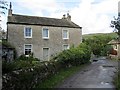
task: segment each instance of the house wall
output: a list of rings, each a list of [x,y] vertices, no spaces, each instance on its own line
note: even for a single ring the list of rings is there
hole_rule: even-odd
[[[70,46],[75,45],[73,46],[78,46],[82,41],[82,30],[79,28],[72,28],[56,27],[45,26],[25,25],[13,24],[9,24],[7,25],[8,31],[8,42],[9,42],[14,46],[16,47],[17,53],[19,57],[22,54],[24,54],[24,44],[32,44],[33,46],[33,52],[35,57],[40,59],[43,60],[43,48],[46,47],[50,48],[50,56],[55,54],[63,50],[62,46],[64,45],[62,44],[69,44]],[[32,38],[24,38],[24,28],[26,27],[31,27],[32,29]],[[47,40],[42,39],[42,28],[43,28],[46,27],[49,29],[49,39]],[[62,35],[62,31],[63,29],[68,30],[69,30],[69,39],[67,40],[63,40]]]

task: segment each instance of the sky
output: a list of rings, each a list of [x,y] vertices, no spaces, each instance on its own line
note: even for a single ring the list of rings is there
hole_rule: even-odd
[[[111,20],[114,20],[114,16],[117,17],[118,13],[118,3],[120,0],[5,0],[9,3],[10,2],[12,2],[12,6],[13,14],[18,14],[34,16],[47,17],[53,18],[57,18],[61,19],[63,15],[69,13],[71,16],[71,20],[75,23],[81,27],[82,27],[82,34],[100,33],[109,33],[113,32],[113,28],[110,27]],[[6,15],[2,15],[1,19],[2,19],[1,27],[5,30],[6,30],[7,14],[8,13],[6,10]]]

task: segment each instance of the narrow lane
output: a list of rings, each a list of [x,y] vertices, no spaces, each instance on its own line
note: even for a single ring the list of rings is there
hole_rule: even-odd
[[[115,88],[115,87],[112,82],[113,81],[113,77],[115,74],[117,70],[118,65],[117,61],[114,61],[103,58],[99,58],[96,60],[90,65],[85,68],[79,72],[69,78],[62,83],[63,84],[58,85],[58,88]]]

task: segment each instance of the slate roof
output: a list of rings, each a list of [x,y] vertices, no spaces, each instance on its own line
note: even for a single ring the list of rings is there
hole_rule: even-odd
[[[81,27],[80,26],[76,24],[71,21],[65,20],[67,19],[62,19],[50,18],[44,17],[30,16],[22,15],[12,14],[12,16],[8,16],[8,22],[6,23],[11,24],[9,23],[13,24],[17,24],[30,25],[36,25],[47,26],[62,27],[77,28],[83,28]]]

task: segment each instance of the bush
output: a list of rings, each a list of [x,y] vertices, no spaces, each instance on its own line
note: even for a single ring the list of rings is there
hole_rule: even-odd
[[[47,70],[49,67],[44,64],[38,63],[37,64],[30,67],[28,64],[22,61],[20,63],[22,62],[21,66],[23,66],[23,68],[19,68],[19,69],[15,70],[6,74],[3,74],[2,78],[3,77],[3,90],[18,90],[19,89],[19,90],[29,90],[33,88],[37,85],[37,83],[39,83],[41,82],[50,75],[50,71],[49,70]],[[24,65],[27,65],[27,66],[24,66]],[[24,65],[22,65],[24,63]]]
[[[62,52],[55,57],[55,59],[63,65],[63,67],[68,67],[72,65],[73,66],[83,64],[89,62],[91,55],[91,51],[89,47],[85,44],[81,44],[80,46],[76,48],[72,48],[68,50],[66,50]]]
[[[26,61],[26,60],[31,61],[41,61],[39,59],[35,58],[34,57],[32,52],[30,55],[29,53],[29,57],[27,57],[23,54],[24,55],[19,56],[17,60],[21,60]]]
[[[74,47],[68,50],[65,50],[54,57],[52,60],[43,62],[38,62],[38,59],[34,58],[33,55],[29,57],[25,57],[24,55],[20,56],[18,59],[11,63],[4,63],[3,65],[3,69],[5,70],[2,77],[3,77],[3,90],[5,89],[6,90],[29,90],[36,87],[38,84],[42,83],[42,81],[46,79],[52,75],[57,73],[58,72],[62,69],[83,64],[89,62],[91,54],[90,48],[85,44],[82,44],[76,48],[74,48]]]
[[[16,64],[12,62],[8,62],[10,63],[3,61],[2,62],[2,74],[8,73],[14,71],[16,66]]]
[[[118,69],[118,71],[115,78],[114,79],[113,83],[115,84],[116,88],[116,90],[120,90],[120,71]]]
[[[12,71],[23,69],[32,67],[37,64],[39,60],[38,59],[33,57],[34,56],[26,57],[25,55],[21,55],[18,59],[11,62],[2,61],[2,72],[3,74],[8,73]]]
[[[101,56],[107,56],[107,52],[111,46],[109,45],[107,45],[111,40],[115,38],[115,37],[112,36],[114,35],[103,34],[99,34],[97,35],[90,35],[90,37],[85,37],[83,38],[83,42],[90,46],[92,51],[94,55]]]

